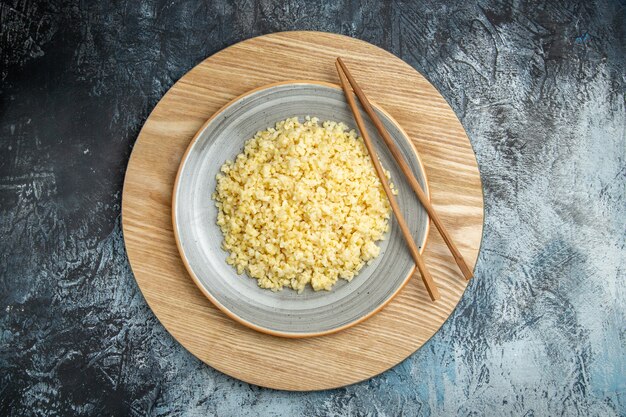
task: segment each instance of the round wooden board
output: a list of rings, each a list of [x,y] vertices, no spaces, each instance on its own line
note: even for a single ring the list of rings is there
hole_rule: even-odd
[[[147,302],[165,328],[188,350],[207,364],[233,377],[261,386],[287,390],[320,390],[348,385],[374,376],[399,363],[423,345],[441,326],[456,306],[467,285],[436,229],[432,226],[424,254],[427,265],[442,295],[441,301],[432,304],[419,276],[415,277],[386,308],[363,323],[335,334],[309,339],[286,339],[256,332],[227,317],[206,299],[188,275],[179,255],[172,230],[171,199],[176,172],[187,145],[206,120],[223,105],[240,94],[269,83],[294,79],[309,79],[338,83],[334,60],[341,55],[366,93],[402,125],[414,142],[426,169],[433,203],[469,265],[475,265],[481,240],[483,220],[483,199],[480,179],[475,157],[465,131],[444,98],[417,72],[397,57],[371,44],[340,35],[316,32],[283,32],[246,40],[216,53],[191,70],[170,89],[147,119],[132,152],[124,184],[122,213],[125,244],[134,275]]]

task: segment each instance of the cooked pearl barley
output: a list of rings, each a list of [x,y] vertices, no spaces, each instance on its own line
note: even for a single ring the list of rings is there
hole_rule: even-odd
[[[302,125],[296,117],[277,123],[275,127],[258,133],[245,143],[244,151],[232,161],[226,161],[217,177],[217,187],[213,197],[218,208],[217,222],[224,236],[222,247],[230,253],[226,261],[241,274],[245,271],[263,288],[279,290],[286,286],[301,292],[309,282],[314,290],[330,290],[340,277],[350,281],[367,262],[378,256],[380,249],[375,242],[384,238],[390,215],[390,207],[362,139],[344,124],[328,121],[319,126],[317,118],[307,118]]]

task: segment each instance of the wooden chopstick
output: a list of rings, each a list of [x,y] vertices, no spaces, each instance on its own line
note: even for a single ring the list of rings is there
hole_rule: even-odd
[[[466,263],[459,250],[453,242],[451,237],[421,187],[402,155],[372,107],[364,92],[358,85],[341,58],[337,58],[337,63],[343,71],[356,95],[361,103],[363,108],[369,116],[401,169],[418,198],[435,225],[452,254],[465,279],[468,280],[472,278],[473,273]]]
[[[410,252],[421,274],[424,283],[431,299],[434,301],[440,298],[439,292],[430,275],[414,241],[396,200],[388,184],[388,179],[385,175],[372,142],[366,129],[363,120],[345,76],[338,61],[336,65],[342,87],[349,105],[354,115],[356,123],[359,129],[375,169],[395,215]]]

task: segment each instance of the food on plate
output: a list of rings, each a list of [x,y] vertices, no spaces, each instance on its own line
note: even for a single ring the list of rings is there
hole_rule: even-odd
[[[224,236],[222,247],[229,252],[226,262],[235,267],[239,274],[246,273],[257,280],[260,287],[277,291],[287,286],[301,293],[308,283],[315,290],[330,290],[339,278],[351,281],[366,264],[378,256],[381,251],[376,242],[382,240],[389,227],[390,206],[362,139],[344,124],[331,121],[320,123],[318,119],[307,117],[302,124],[296,117],[276,123],[275,127],[257,133],[245,143],[244,150],[232,161],[225,161],[217,177],[217,185],[213,197],[218,209],[217,222]]]

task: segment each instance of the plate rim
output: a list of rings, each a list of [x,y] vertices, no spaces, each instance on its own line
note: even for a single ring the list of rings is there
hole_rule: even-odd
[[[368,313],[350,322],[338,327],[322,331],[297,333],[273,330],[253,323],[239,316],[220,303],[204,286],[193,271],[183,250],[178,230],[178,225],[176,220],[177,194],[180,179],[183,168],[189,156],[191,150],[209,124],[234,103],[257,92],[285,85],[305,84],[329,87],[338,90],[343,90],[338,84],[315,80],[301,79],[295,79],[270,83],[257,87],[237,96],[230,100],[213,113],[202,125],[194,135],[187,146],[182,156],[177,170],[172,192],[171,215],[174,237],[179,254],[187,272],[196,286],[209,301],[229,318],[245,326],[258,332],[274,336],[291,339],[303,339],[333,334],[357,325],[377,314],[393,300],[407,284],[417,268],[414,264],[407,276],[403,280],[400,286],[383,302]],[[410,147],[416,158],[424,178],[425,189],[423,190],[429,200],[431,199],[427,173],[415,145],[408,134],[396,119],[374,101],[370,99],[371,106],[381,112],[393,123],[408,140]],[[430,229],[430,217],[425,213],[427,221],[424,236],[418,246],[420,254],[424,251],[428,240]]]

